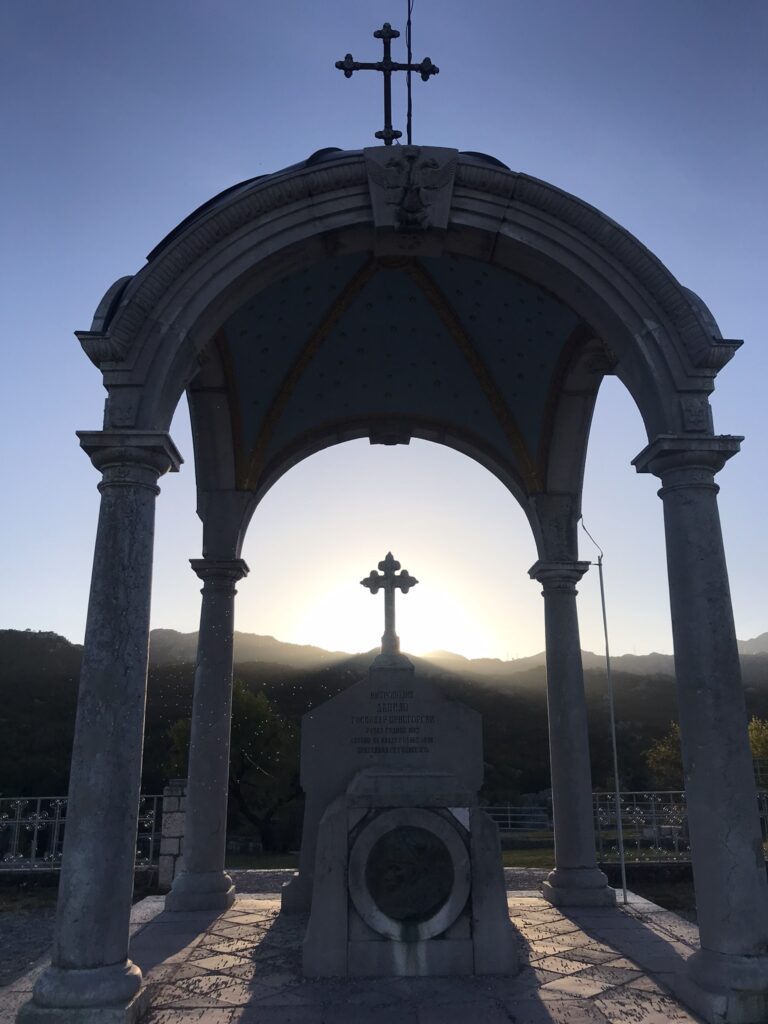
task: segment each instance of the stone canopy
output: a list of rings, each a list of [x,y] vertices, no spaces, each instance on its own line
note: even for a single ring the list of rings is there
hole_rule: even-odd
[[[268,488],[293,464],[326,446],[361,436],[382,444],[407,443],[412,436],[440,442],[468,454],[496,474],[524,506],[541,546],[541,497],[554,494],[578,505],[590,420],[599,383],[607,372],[619,376],[634,397],[650,436],[712,433],[708,397],[715,374],[740,343],[723,340],[708,309],[627,232],[593,208],[552,186],[509,169],[492,157],[433,147],[380,147],[361,151],[321,150],[299,165],[231,187],[192,213],[153,250],[140,273],[115,283],[99,305],[91,330],[77,333],[88,355],[102,369],[109,396],[105,416],[106,429],[167,429],[180,395],[187,393],[194,437],[199,509],[206,527],[205,554],[238,553],[249,517]],[[213,497],[229,491],[226,510],[207,511]]]

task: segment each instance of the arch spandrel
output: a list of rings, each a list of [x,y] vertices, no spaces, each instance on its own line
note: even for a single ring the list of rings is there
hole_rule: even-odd
[[[304,454],[353,435],[394,442],[417,436],[445,441],[488,465],[521,500],[549,491],[578,497],[592,407],[603,373],[613,372],[626,384],[644,419],[648,433],[712,433],[707,397],[716,373],[738,344],[724,341],[704,304],[684,289],[636,239],[596,210],[557,189],[480,157],[442,149],[401,147],[399,152],[328,153],[297,167],[236,186],[202,208],[154,250],[143,271],[106,297],[91,331],[78,334],[87,354],[101,367],[109,394],[106,427],[166,429],[182,391],[189,392],[200,491],[236,488],[258,494]],[[342,263],[351,271],[329,286],[329,303],[307,311],[289,289],[299,281],[316,287]],[[366,307],[375,337],[356,374],[349,369],[358,355],[341,334],[363,336]],[[522,355],[523,375],[516,394],[503,360],[521,359],[519,337],[526,326],[534,339]],[[253,317],[270,323],[271,344],[280,360],[249,336],[259,331],[246,321],[249,306]],[[281,332],[271,302],[281,294],[287,320],[304,310],[304,322]],[[547,309],[546,325],[529,310],[505,311],[506,294]],[[387,358],[401,364],[386,398]],[[346,369],[334,394],[333,360]],[[415,327],[410,361],[402,334]],[[446,378],[445,398],[436,400],[435,380]]]

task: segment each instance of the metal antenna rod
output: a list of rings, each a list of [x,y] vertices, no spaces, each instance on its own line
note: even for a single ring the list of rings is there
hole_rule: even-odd
[[[412,90],[411,85],[412,43],[412,29],[411,20],[414,0],[407,0],[407,18],[406,29],[407,63],[409,67],[406,76],[407,100],[407,111],[406,126],[407,144],[412,146]]]
[[[613,690],[608,632],[604,582],[602,563],[603,559],[603,551],[587,529],[582,516],[580,516],[582,528],[599,553],[597,562],[600,588],[605,647],[607,685],[612,748],[617,834],[624,905],[628,904],[628,893],[626,875],[626,865],[620,797],[620,781],[619,776],[615,719]]]

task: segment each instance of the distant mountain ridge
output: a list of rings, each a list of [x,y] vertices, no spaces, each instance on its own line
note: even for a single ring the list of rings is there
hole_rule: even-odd
[[[0,793],[4,795],[66,792],[83,648],[52,632],[0,630]],[[549,786],[545,657],[541,654],[508,662],[492,659],[468,659],[445,651],[424,659],[413,657],[417,672],[452,699],[460,700],[482,715],[486,758],[486,795],[495,802],[506,802],[511,792],[537,792]],[[238,632],[236,678],[250,693],[263,693],[278,714],[297,726],[303,715],[363,678],[377,651],[352,655],[301,644],[284,644],[274,638]],[[617,730],[627,788],[643,789],[650,785],[643,751],[669,730],[669,723],[677,718],[677,697],[670,655],[622,656],[615,659],[614,687]],[[145,792],[159,792],[167,779],[172,727],[190,716],[193,701],[196,634],[161,629],[152,633],[152,656],[149,667],[143,773]],[[604,665],[601,656],[585,651],[585,695],[590,732],[594,779],[598,785],[609,785],[611,759]],[[768,720],[768,652],[741,655],[747,713]],[[750,651],[763,646],[749,643]]]
[[[768,632],[764,632],[756,637],[745,641],[737,641],[739,652],[743,655],[765,654],[768,653]]]
[[[234,659],[236,664],[259,663],[311,670],[328,667],[343,661],[369,661],[378,653],[376,649],[356,654],[326,650],[317,646],[283,642],[271,636],[236,631],[234,635]],[[490,658],[471,659],[449,651],[434,651],[416,659],[456,674],[466,673],[476,677],[507,677],[542,668],[546,662],[545,652],[506,661]],[[82,647],[51,631],[13,630],[0,630],[0,645],[7,668],[19,657],[25,657],[28,651],[45,649],[52,656],[67,657],[81,651]],[[198,632],[183,632],[163,628],[152,630],[150,636],[150,664],[160,667],[195,663]],[[672,655],[653,652],[645,655],[625,654],[612,657],[612,667],[615,671],[637,676],[674,675],[674,660]],[[768,655],[768,631],[751,639],[737,642],[742,659]],[[605,670],[605,656],[588,651],[581,651],[584,670]]]
[[[423,660],[430,661],[454,672],[468,671],[475,675],[516,674],[544,666],[546,662],[546,652],[507,661],[496,659],[469,659],[451,652],[437,651],[424,655]],[[674,656],[654,652],[647,655],[626,654],[611,657],[612,669],[635,675],[674,675]],[[582,650],[582,662],[585,670],[605,668],[605,656]]]
[[[236,663],[253,662],[263,662],[305,668],[314,668],[351,658],[350,654],[342,652],[331,652],[319,647],[279,641],[273,637],[234,631],[234,659]],[[150,634],[150,660],[153,665],[165,665],[194,662],[196,658],[198,632],[184,633],[169,629],[153,629]]]
[[[319,647],[282,642],[273,637],[235,631],[235,663],[260,662],[306,668],[316,668],[362,656],[346,652],[331,652]],[[546,665],[545,652],[506,661],[489,658],[469,659],[461,655],[445,651],[435,651],[422,656],[419,660],[430,662],[445,670],[456,673],[467,672],[477,676],[515,675]],[[197,632],[183,633],[168,629],[154,629],[150,636],[150,660],[154,666],[194,662],[196,657]],[[611,657],[612,669],[632,675],[674,675],[674,659],[672,655],[653,652],[646,655],[625,654]],[[739,651],[744,656],[768,654],[768,631],[752,639],[739,642]],[[605,668],[605,656],[582,650],[582,659],[585,670]],[[363,657],[372,657],[376,651],[363,652]]]

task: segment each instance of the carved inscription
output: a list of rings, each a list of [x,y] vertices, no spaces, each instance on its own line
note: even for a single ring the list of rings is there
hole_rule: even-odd
[[[427,755],[431,753],[435,742],[436,718],[435,714],[420,712],[414,700],[414,691],[410,689],[393,690],[370,690],[370,710],[364,713],[351,715],[351,729],[350,744],[358,755]]]

